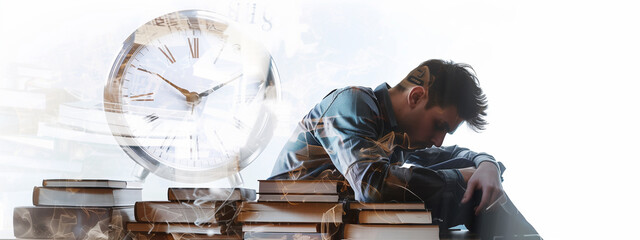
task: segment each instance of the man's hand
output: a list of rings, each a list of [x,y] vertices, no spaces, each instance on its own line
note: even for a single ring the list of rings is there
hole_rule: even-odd
[[[462,203],[466,203],[471,200],[475,190],[482,190],[482,198],[479,204],[475,209],[475,214],[479,215],[483,209],[495,201],[504,194],[503,189],[501,184],[497,167],[495,164],[488,162],[482,162],[468,180],[466,191],[462,199]],[[464,178],[465,173],[460,169]]]
[[[468,167],[466,168],[458,169],[458,170],[462,175],[465,182],[466,183],[468,183],[470,178],[475,173],[476,169],[475,167]]]

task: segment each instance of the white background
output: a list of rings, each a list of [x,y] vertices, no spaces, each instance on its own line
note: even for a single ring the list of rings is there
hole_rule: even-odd
[[[366,1],[236,1],[0,1],[0,127],[0,238],[12,238],[12,211],[15,206],[31,205],[31,190],[45,178],[130,178],[134,165],[110,137],[105,140],[108,144],[90,142],[91,136],[82,133],[72,138],[38,132],[42,123],[55,122],[59,103],[69,101],[100,102],[107,75],[124,39],[141,24],[165,13],[187,9],[210,10],[238,20],[262,38],[277,64],[283,88],[283,101],[278,110],[279,123],[276,134],[264,153],[242,173],[245,187],[257,188],[257,180],[268,177],[276,155],[298,120],[331,89],[348,85],[376,86],[384,81],[394,85],[419,63],[432,57],[472,64],[489,100],[487,131],[475,133],[463,128],[445,140],[445,145],[456,144],[493,155],[506,165],[504,188],[522,212],[546,239],[622,239],[635,237],[640,211],[637,202],[635,170],[639,168],[637,148],[638,124],[637,89],[640,85],[637,72],[640,50],[638,6],[631,1]],[[144,200],[164,200],[167,186],[186,186],[150,175],[145,183]],[[200,185],[215,187],[229,185],[224,180]],[[38,99],[31,94],[48,97],[45,103],[31,100]]]

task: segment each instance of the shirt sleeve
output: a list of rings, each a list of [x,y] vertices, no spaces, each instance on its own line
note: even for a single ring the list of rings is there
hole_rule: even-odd
[[[373,99],[368,93],[358,89],[343,89],[327,96],[303,121],[305,126],[313,135],[326,151],[337,170],[344,176],[354,190],[356,200],[368,202],[391,201],[413,201],[418,200],[427,201],[426,197],[435,196],[446,184],[445,175],[423,167],[417,167],[405,168],[400,166],[402,161],[391,161],[389,156],[393,151],[393,146],[379,141],[378,136],[380,120],[379,111]],[[454,178],[462,178],[459,174]]]
[[[412,153],[407,159],[407,163],[414,164],[420,166],[430,166],[452,159],[464,159],[469,161],[477,167],[484,161],[489,161],[498,166],[496,161],[494,157],[486,153],[476,153],[466,148],[455,146],[450,146],[434,148],[429,148],[416,151]]]

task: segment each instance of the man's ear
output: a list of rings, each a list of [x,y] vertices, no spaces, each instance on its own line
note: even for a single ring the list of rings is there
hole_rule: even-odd
[[[428,101],[428,90],[420,86],[417,86],[410,89],[408,94],[407,95],[408,104],[411,109],[412,109],[418,105],[421,101]]]

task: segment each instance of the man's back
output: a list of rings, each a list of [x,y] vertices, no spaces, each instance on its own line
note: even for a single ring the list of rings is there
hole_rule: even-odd
[[[346,154],[365,147],[372,142],[376,141],[385,134],[391,131],[391,125],[386,117],[386,110],[381,100],[385,98],[382,93],[377,94],[369,88],[352,86],[334,90],[324,97],[301,121],[279,155],[272,173],[272,178],[283,179],[315,179],[320,178],[345,179],[335,167],[347,168],[355,156],[350,156]],[[332,153],[336,159],[340,159],[340,164],[334,164],[331,159]],[[328,153],[327,149],[335,150]]]

